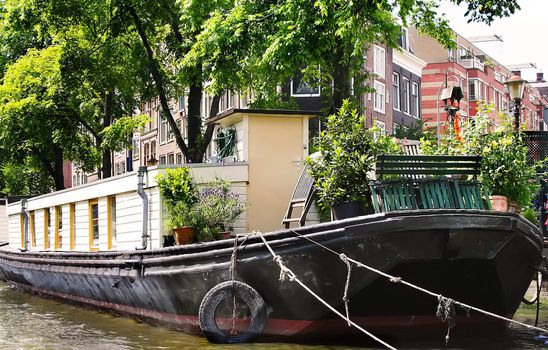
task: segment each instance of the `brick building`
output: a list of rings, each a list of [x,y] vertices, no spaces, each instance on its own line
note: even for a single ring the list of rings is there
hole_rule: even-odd
[[[491,117],[496,123],[499,113],[508,113],[510,106],[510,102],[505,83],[512,75],[521,73],[511,71],[461,36],[456,34],[457,49],[447,49],[430,37],[419,34],[415,28],[409,28],[410,42],[414,49],[415,54],[428,63],[422,71],[422,116],[425,126],[430,129],[436,129],[447,121],[447,116],[444,110],[444,104],[440,99],[441,90],[447,86],[460,86],[464,95],[461,101],[459,115],[463,118],[469,118],[477,114],[478,104],[483,103],[492,105]],[[522,102],[521,123],[526,130],[539,130],[542,116],[539,112],[539,104],[542,104],[541,95],[535,86],[527,84]]]

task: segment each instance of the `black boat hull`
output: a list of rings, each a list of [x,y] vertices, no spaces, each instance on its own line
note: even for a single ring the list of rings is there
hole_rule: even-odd
[[[293,231],[280,231],[263,235],[274,250],[304,283],[337,309],[344,313],[342,298],[347,275],[347,267],[338,256],[299,236],[295,232],[363,263],[450,298],[508,317],[512,317],[541,262],[542,241],[538,229],[516,214],[457,210],[440,210],[374,215],[303,228]],[[19,252],[0,250],[0,266],[9,282],[16,288],[92,306],[192,333],[199,333],[198,308],[208,290],[229,278],[230,257],[233,251],[233,240],[215,242],[140,252],[136,251],[99,253]],[[240,238],[236,276],[257,290],[268,306],[269,312],[263,335],[312,338],[355,332],[293,281],[279,282],[279,268],[258,236]],[[355,266],[350,281],[350,315],[353,320],[370,330],[387,334],[429,329],[440,330],[446,327],[435,315],[438,299]],[[457,327],[504,329],[505,323],[473,312],[469,317],[464,310],[458,310]]]

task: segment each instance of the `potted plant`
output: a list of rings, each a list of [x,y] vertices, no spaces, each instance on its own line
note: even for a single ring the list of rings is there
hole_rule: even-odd
[[[199,241],[209,241],[217,239],[222,236],[227,236],[226,232],[230,225],[235,222],[240,215],[246,211],[249,206],[248,202],[241,202],[238,195],[230,191],[230,182],[219,178],[215,178],[206,185],[204,189],[200,191],[198,200],[194,208],[197,219],[198,232],[197,236]]]
[[[344,101],[339,112],[328,117],[325,130],[321,132],[316,142],[320,153],[320,157],[308,157],[307,161],[316,189],[317,203],[321,210],[331,209],[334,219],[340,219],[364,214],[364,206],[368,206],[370,198],[369,180],[377,155],[383,153],[399,153],[400,149],[394,138],[384,136],[375,128],[366,129],[364,116],[359,114],[349,101]]]
[[[165,223],[166,227],[171,230],[175,238],[176,244],[185,244],[193,242],[194,231],[197,221],[196,214],[193,208],[198,200],[198,191],[188,167],[181,167],[180,168],[166,169],[166,173],[158,175],[156,179],[162,199],[167,211],[167,219]]]
[[[245,212],[249,208],[249,203],[240,201],[239,196],[231,191],[229,182],[220,178],[216,178],[207,184],[203,190],[199,192],[199,197],[194,209],[196,213],[198,229],[197,237],[199,241],[210,241],[223,237],[230,236],[229,226],[237,220],[239,216]]]
[[[538,185],[534,179],[539,164],[530,164],[527,160],[527,148],[523,141],[521,132],[514,130],[512,118],[502,114],[498,116],[499,125],[495,125],[489,116],[491,111],[489,106],[480,105],[477,114],[472,121],[463,121],[462,132],[458,133],[450,126],[442,136],[439,147],[435,142],[423,140],[421,146],[424,153],[457,155],[467,154],[471,155],[476,154],[482,156],[480,179],[491,195],[490,199],[494,210],[505,211],[512,210],[519,211],[519,207],[529,206],[534,195],[538,189]]]

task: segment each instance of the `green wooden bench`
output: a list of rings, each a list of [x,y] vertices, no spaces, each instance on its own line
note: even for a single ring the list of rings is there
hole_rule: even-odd
[[[482,196],[481,184],[476,180],[480,172],[481,156],[437,156],[415,155],[382,155],[377,158],[376,167],[377,180],[371,182],[372,201],[376,212],[384,212],[400,210],[427,209],[448,209],[452,208],[465,209],[492,209],[488,200],[485,206]]]

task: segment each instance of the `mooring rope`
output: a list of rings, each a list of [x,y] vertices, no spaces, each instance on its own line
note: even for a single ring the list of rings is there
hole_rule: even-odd
[[[345,305],[346,317],[348,321],[350,319],[349,310],[349,301],[348,292],[350,283],[352,266],[347,257],[345,254],[341,254],[340,259],[346,264],[347,268],[347,277],[345,285],[343,297],[342,299]],[[350,322],[348,322],[348,326],[351,326]]]
[[[400,283],[434,297],[439,300],[442,298],[447,298],[440,294],[431,291],[413,284],[404,280],[400,277],[394,276],[371,267],[351,258],[347,257],[348,260],[358,266],[380,275],[386,278],[391,282],[396,283]],[[548,329],[541,328],[501,316],[496,314],[470,305],[455,300],[451,300],[453,304],[460,307],[468,312],[471,310],[481,313],[485,315],[519,325],[524,327],[530,329],[545,333],[548,333]],[[288,230],[299,237],[305,239],[314,244],[340,257],[342,253],[340,253],[293,230]]]
[[[272,256],[274,261],[277,263],[281,270],[280,275],[280,281],[287,281],[285,280],[293,281],[297,283],[315,298],[323,304],[329,309],[340,317],[346,320],[349,324],[353,326],[376,341],[388,348],[393,350],[397,350],[397,349],[374,335],[346,317],[327,302],[324,300],[313,291],[296,276],[295,273],[284,264],[281,256],[277,255],[268,243],[261,232],[255,230],[254,234],[256,234],[260,237]]]

